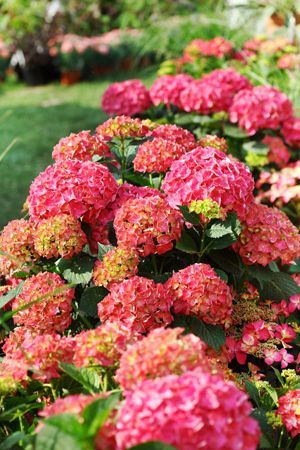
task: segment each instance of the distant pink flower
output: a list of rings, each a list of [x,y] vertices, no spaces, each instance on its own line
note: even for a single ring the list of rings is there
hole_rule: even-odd
[[[181,92],[194,80],[191,76],[184,74],[177,75],[164,75],[158,78],[154,83],[150,89],[150,93],[151,99],[154,105],[157,106],[161,104],[168,106],[173,105],[179,107],[181,110],[182,108],[180,97]]]
[[[219,137],[215,135],[211,135],[207,134],[207,135],[200,138],[198,142],[198,145],[202,147],[212,147],[217,149],[225,153],[227,153],[228,149],[228,145],[225,139]]]
[[[281,135],[282,134],[286,142],[293,147],[299,148],[300,146],[300,118],[295,117],[291,117],[284,121],[281,131]]]
[[[111,118],[104,122],[96,128],[96,133],[107,141],[113,138],[134,137],[141,137],[145,136],[149,134],[150,130],[148,126],[145,122],[137,118],[134,119],[125,115],[122,115],[112,118]]]
[[[103,95],[102,100],[102,108],[105,113],[112,115],[122,115],[122,114],[130,116],[142,113],[151,106],[151,102],[149,93],[147,89],[141,81],[137,79],[129,80],[112,83],[107,89]]]
[[[209,40],[197,39],[193,40],[185,49],[185,54],[193,56],[213,56],[219,58],[221,58],[228,55],[232,52],[233,48],[231,43],[227,40],[220,36],[218,36]]]
[[[288,149],[285,145],[281,138],[277,137],[269,136],[265,136],[265,137],[262,141],[262,143],[268,146],[269,148],[268,158],[270,162],[274,162],[276,164],[280,167],[284,167],[288,162],[291,156],[291,155]]]

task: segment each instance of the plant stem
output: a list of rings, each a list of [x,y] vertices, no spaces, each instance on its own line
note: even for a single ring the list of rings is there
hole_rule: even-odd
[[[151,262],[155,273],[158,274],[159,272],[158,273],[158,268],[157,263],[156,256],[157,255],[153,254],[151,256]]]
[[[126,167],[126,161],[125,148],[125,144],[124,137],[120,137],[120,141],[121,159],[121,175],[122,183],[124,183],[124,174]]]

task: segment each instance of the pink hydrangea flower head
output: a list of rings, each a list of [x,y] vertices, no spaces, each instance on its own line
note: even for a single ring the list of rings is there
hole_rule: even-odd
[[[120,322],[129,328],[132,332],[145,333],[160,326],[167,325],[172,322],[172,316],[169,311],[172,305],[172,300],[169,294],[166,290],[163,285],[154,283],[154,281],[143,277],[135,276],[121,283],[112,285],[111,291],[98,305],[98,312],[101,322],[112,321]]]
[[[210,199],[217,203],[225,212],[234,211],[242,218],[247,208],[253,201],[253,195],[254,181],[249,169],[242,163],[212,147],[199,147],[186,154],[172,164],[171,169],[167,174],[162,185],[162,189],[166,193],[169,204],[175,209],[179,205],[189,206],[193,201]]]
[[[190,151],[198,145],[193,134],[189,131],[183,128],[177,126],[175,125],[167,124],[165,125],[160,125],[152,131],[152,137],[157,138],[161,138],[175,143],[181,145],[185,147],[186,151]]]
[[[134,249],[123,247],[116,247],[104,255],[102,261],[96,261],[93,273],[93,281],[96,286],[103,286],[108,289],[115,283],[119,283],[128,278],[135,275],[138,270],[139,258],[137,253]]]
[[[136,156],[133,162],[134,170],[140,172],[150,172],[163,173],[167,171],[170,167],[173,161],[179,159],[182,155],[186,153],[185,147],[181,145],[171,141],[160,138],[154,138],[153,140],[147,141],[139,146]]]
[[[239,390],[234,383],[224,381],[223,377],[206,373],[201,370],[193,370],[179,376],[173,375],[164,376],[155,380],[145,380],[127,395],[119,414],[116,437],[117,445],[117,450],[122,450],[149,441],[161,441],[181,450],[203,449],[212,450],[241,450],[255,450],[259,442],[260,435],[258,422],[250,416],[252,408],[245,393]]]
[[[82,131],[76,134],[72,133],[67,137],[62,138],[54,148],[53,151],[52,156],[55,161],[62,161],[68,159],[77,159],[83,161],[93,160],[91,158],[95,155],[102,157],[110,155],[109,147],[102,137],[98,135],[91,135],[89,131]]]
[[[0,275],[12,275],[13,272],[21,269],[24,265],[32,263],[38,256],[34,249],[34,224],[24,219],[14,220],[10,222],[5,226],[0,235]]]
[[[233,246],[234,250],[239,253],[243,260],[247,264],[253,264],[257,263],[265,266],[271,262],[280,259],[283,264],[291,264],[296,258],[300,256],[300,237],[297,229],[283,212],[278,209],[259,204],[251,204],[242,223],[242,231],[237,242]]]
[[[117,183],[112,175],[105,166],[89,161],[67,160],[65,161],[60,161],[51,166],[48,166],[33,182],[30,188],[30,193],[28,198],[29,212],[32,218],[37,221],[63,213],[69,214],[77,218],[83,217],[83,220],[89,223],[95,223],[103,210],[104,210],[108,203],[114,200],[117,190]]]
[[[173,309],[176,314],[194,315],[205,322],[212,324],[219,324],[226,325],[230,323],[230,318],[232,310],[232,297],[229,286],[222,280],[217,275],[213,269],[207,264],[194,264],[173,274],[171,278],[164,285],[174,299]]]
[[[166,200],[160,196],[151,196],[153,197],[139,198],[126,201],[117,212],[114,221],[114,227],[119,245],[136,249],[142,257],[151,254],[163,254],[173,248],[173,241],[179,240],[181,233],[183,224],[183,220],[180,212],[175,210],[169,206]]]
[[[142,113],[151,106],[151,101],[149,93],[147,89],[141,81],[137,79],[129,80],[112,83],[107,89],[103,95],[102,100],[102,107],[103,111],[110,115],[125,115],[130,116]]]
[[[118,362],[123,352],[125,351],[128,344],[134,341],[135,338],[127,327],[119,323],[107,322],[97,327],[97,328],[84,331],[74,337],[75,346],[74,359],[74,364],[78,367],[85,367],[97,365],[106,366],[115,366]]]
[[[269,148],[268,158],[270,162],[273,162],[279,166],[277,167],[284,167],[289,161],[291,155],[288,149],[284,143],[281,138],[273,136],[265,136],[265,137],[262,141],[262,143],[268,146]]]
[[[170,329],[158,328],[151,331],[145,338],[130,346],[122,356],[120,362],[120,366],[116,374],[116,379],[124,391],[128,391],[134,389],[139,382],[172,374],[180,375],[197,367],[207,368],[208,360],[205,355],[206,344],[193,334],[182,335],[183,329],[179,328]]]
[[[291,146],[296,148],[300,148],[300,118],[295,117],[291,117],[286,120],[285,120],[281,129],[281,133],[288,145],[292,145]]]
[[[109,119],[100,125],[96,129],[96,133],[101,136],[106,140],[109,140],[113,138],[136,137],[144,137],[150,133],[150,129],[146,122],[141,120],[137,118],[134,119],[125,115],[121,115],[116,117]]]
[[[237,93],[230,108],[230,121],[234,123],[238,123],[239,127],[245,129],[249,136],[253,135],[258,131],[262,129],[277,129],[288,119],[293,115],[293,107],[291,102],[286,95],[275,88],[267,86],[257,86],[252,89],[244,89]]]
[[[150,94],[152,102],[155,106],[162,104],[168,106],[173,105],[182,108],[180,97],[181,92],[193,81],[192,77],[186,74],[179,74],[177,75],[164,75],[156,79],[156,80],[150,89]]]
[[[228,55],[232,52],[233,48],[231,43],[227,40],[220,36],[218,36],[209,40],[197,39],[193,40],[185,49],[185,54],[195,57],[204,56],[213,56],[218,58],[222,58]]]
[[[36,332],[41,333],[63,332],[71,323],[72,302],[74,295],[74,289],[68,288],[65,284],[64,280],[57,274],[46,272],[41,272],[27,279],[26,279],[22,287],[21,293],[12,301],[12,309],[15,310],[28,305],[28,307],[17,312],[14,316],[14,322]],[[36,302],[29,306],[30,302]]]
[[[228,149],[228,145],[225,139],[219,137],[215,135],[209,135],[209,134],[199,139],[201,140],[198,141],[198,146],[203,147],[212,147],[217,149],[225,153],[227,153]]]
[[[83,246],[88,242],[85,234],[82,230],[79,221],[71,215],[63,214],[59,214],[42,220],[37,226],[35,233],[34,246],[37,253],[41,256],[47,258],[59,257],[70,258],[74,255],[81,252]]]
[[[300,411],[299,407],[300,403],[300,389],[297,389],[288,391],[285,395],[280,397],[278,402],[279,406],[277,413],[281,418],[284,425],[293,438],[300,434]]]

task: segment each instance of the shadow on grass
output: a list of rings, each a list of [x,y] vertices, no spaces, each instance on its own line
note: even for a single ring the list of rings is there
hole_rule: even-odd
[[[15,138],[19,139],[0,163],[0,229],[10,220],[20,217],[22,207],[27,197],[30,184],[35,177],[48,165],[52,163],[51,155],[53,146],[57,143],[60,138],[74,132],[86,129],[93,130],[101,122],[105,120],[106,116],[99,108],[84,107],[76,103],[53,104],[49,101],[40,106],[29,106],[21,105],[9,107],[9,105],[0,108],[0,154]]]

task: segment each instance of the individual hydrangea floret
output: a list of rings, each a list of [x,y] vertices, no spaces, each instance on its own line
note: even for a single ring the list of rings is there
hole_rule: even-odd
[[[193,201],[210,199],[217,203],[226,212],[235,211],[240,218],[244,215],[247,208],[253,201],[253,195],[254,181],[250,171],[243,163],[237,161],[231,156],[211,147],[199,147],[184,155],[173,163],[170,170],[167,174],[162,185],[162,189],[166,193],[168,202],[174,209],[180,205],[190,206]]]
[[[104,255],[102,261],[97,260],[94,267],[93,276],[93,281],[96,286],[103,286],[109,289],[112,284],[120,282],[137,274],[138,269],[139,259],[137,252],[133,249],[124,247],[116,247]]]
[[[60,214],[55,216],[44,219],[37,225],[35,233],[34,246],[37,253],[41,256],[47,258],[59,257],[66,258],[70,258],[74,255],[81,252],[83,247],[87,242],[86,234],[82,231],[80,223],[77,219],[72,216],[65,214]]]
[[[180,375],[197,367],[207,368],[208,364],[208,360],[205,355],[206,344],[193,334],[182,335],[183,328],[166,329],[162,328],[152,330],[145,338],[130,346],[122,356],[120,362],[120,366],[116,374],[116,380],[120,384],[122,389],[126,391],[134,389],[139,382],[172,374]]]
[[[103,95],[102,100],[102,107],[103,111],[110,115],[125,115],[130,116],[142,113],[151,106],[151,101],[149,93],[147,89],[141,81],[137,79],[133,79],[120,82],[112,83],[107,89]]]
[[[252,204],[249,208],[242,223],[242,231],[237,242],[233,246],[234,250],[239,253],[243,260],[247,264],[253,264],[257,263],[265,266],[273,261],[281,260],[282,264],[291,264],[296,258],[300,256],[300,236],[297,229],[283,212],[278,209],[259,204]]]
[[[152,441],[161,441],[181,450],[202,449],[217,450],[256,450],[260,436],[259,426],[256,420],[250,417],[252,407],[245,393],[239,390],[234,383],[224,381],[223,377],[206,373],[201,370],[194,370],[179,376],[171,375],[152,380],[144,381],[128,394],[122,407],[118,418],[116,439],[118,450],[123,450],[142,443]]]
[[[291,155],[288,149],[284,143],[281,138],[273,136],[265,136],[265,138],[261,142],[269,147],[268,158],[269,161],[275,163],[279,167],[284,167],[288,163],[291,156]]]
[[[293,438],[300,434],[300,411],[299,407],[300,403],[300,389],[297,389],[288,391],[285,395],[280,397],[278,402],[279,406],[277,413],[281,418],[284,425]]]
[[[133,332],[146,333],[152,329],[171,323],[172,317],[170,310],[172,303],[172,299],[162,284],[156,284],[153,280],[137,276],[129,278],[121,283],[112,285],[111,291],[98,305],[98,312],[101,322],[114,321],[121,323],[128,327]]]
[[[152,131],[152,137],[157,138],[161,138],[175,143],[181,145],[185,147],[186,151],[190,151],[198,145],[193,134],[189,131],[181,127],[175,125],[169,124],[164,125],[160,125]]]
[[[186,74],[181,74],[177,75],[164,75],[158,78],[154,83],[150,89],[150,94],[152,102],[155,106],[162,104],[168,107],[172,105],[176,106],[182,109],[180,98],[181,92],[193,81],[192,77]]]
[[[215,135],[209,135],[209,134],[199,139],[201,140],[198,141],[198,146],[205,147],[212,147],[217,149],[225,153],[227,153],[228,149],[228,145],[225,139],[219,137]]]
[[[230,322],[230,318],[232,310],[232,297],[229,286],[222,280],[208,264],[194,264],[173,274],[171,278],[165,283],[165,287],[170,293],[174,300],[173,309],[175,314],[193,315],[207,323],[214,324],[221,324],[227,326]]]
[[[160,138],[154,138],[153,140],[145,142],[139,146],[136,156],[133,162],[134,170],[140,172],[150,172],[163,173],[167,171],[170,167],[173,161],[179,159],[182,155],[186,153],[185,147],[181,145],[171,141]]]
[[[239,127],[245,129],[249,136],[253,135],[258,131],[264,129],[277,129],[288,119],[293,115],[293,107],[291,102],[286,95],[275,88],[267,86],[257,86],[252,89],[244,89],[237,93],[233,100],[230,110],[230,121],[234,123],[238,123]]]
[[[125,115],[121,115],[116,117],[109,119],[100,125],[96,129],[96,133],[102,137],[107,140],[115,138],[136,137],[142,137],[147,136],[150,132],[150,128],[148,123],[137,118],[134,119]]]
[[[11,275],[14,271],[19,270],[26,264],[30,265],[38,256],[34,248],[34,225],[32,222],[22,219],[18,220],[14,220],[10,222],[5,226],[0,235],[0,276],[2,275],[6,276]]]
[[[93,156],[96,155],[100,157],[104,157],[110,155],[109,147],[102,137],[98,135],[91,135],[89,131],[82,131],[76,134],[72,133],[67,137],[62,138],[54,148],[52,154],[53,159],[56,161],[60,161],[68,159],[77,159],[83,161],[92,160]]]
[[[71,323],[72,302],[74,295],[74,289],[68,288],[65,284],[64,280],[57,274],[46,272],[42,272],[25,280],[20,293],[12,302],[12,309],[16,310],[27,305],[29,306],[18,311],[13,317],[15,324],[22,325],[28,329],[40,333],[63,332]]]
[[[139,198],[126,201],[117,212],[114,221],[114,227],[116,234],[118,245],[136,249],[142,257],[151,254],[161,254],[165,253],[173,248],[173,242],[179,239],[181,234],[183,223],[181,213],[170,207],[165,199],[159,196],[152,196],[154,197]]]
[[[293,147],[298,148],[300,148],[300,118],[292,117],[286,120],[285,120],[281,129],[281,133],[287,143]]]
[[[67,160],[58,162],[51,166],[48,166],[45,171],[39,174],[30,187],[30,193],[28,198],[29,212],[32,218],[37,221],[54,216],[58,214],[69,214],[77,218],[83,217],[83,220],[89,223],[95,223],[101,213],[109,203],[114,200],[117,190],[117,183],[112,175],[105,166],[89,161]]]

